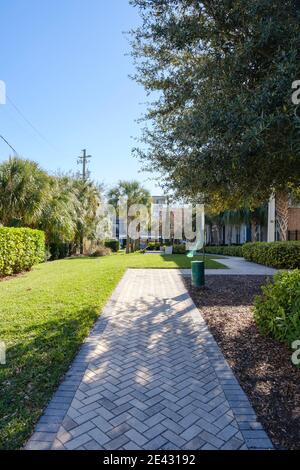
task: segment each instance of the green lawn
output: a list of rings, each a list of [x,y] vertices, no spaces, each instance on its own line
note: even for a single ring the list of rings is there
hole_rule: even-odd
[[[0,365],[0,449],[15,449],[21,447],[32,431],[34,425],[87,334],[116,285],[128,267],[141,268],[184,268],[190,266],[190,259],[183,255],[163,255],[120,254],[102,258],[82,258],[61,260],[38,265],[29,273],[0,282],[0,340],[7,344],[7,365]],[[223,267],[212,259],[206,256],[206,268],[218,268]]]

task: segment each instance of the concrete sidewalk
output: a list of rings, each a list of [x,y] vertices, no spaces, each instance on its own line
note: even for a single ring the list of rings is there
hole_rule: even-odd
[[[27,444],[26,449],[130,449],[173,449],[272,449],[271,442],[257,419],[254,411],[209,331],[199,311],[195,306],[185,287],[179,270],[140,269],[127,271],[82,347],[65,378],[38,423],[33,435]]]
[[[278,270],[269,267],[246,261],[243,257],[225,257],[215,260],[228,267],[228,269],[205,269],[205,275],[261,275],[265,276],[270,275],[274,275]],[[181,269],[181,273],[185,276],[190,276],[192,270],[188,269]]]

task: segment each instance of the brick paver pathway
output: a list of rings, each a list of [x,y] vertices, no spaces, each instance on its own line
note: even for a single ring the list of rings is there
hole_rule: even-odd
[[[149,270],[128,270],[127,271],[80,351],[66,376],[37,425],[33,435],[27,444],[26,449],[173,449],[227,449],[272,448],[272,444],[260,424],[246,396],[240,387],[208,329],[199,311],[195,306],[184,285],[179,270]]]

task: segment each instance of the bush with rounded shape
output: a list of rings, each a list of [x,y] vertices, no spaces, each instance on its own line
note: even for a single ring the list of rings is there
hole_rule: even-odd
[[[186,246],[183,244],[174,244],[173,247],[173,254],[185,254],[186,252]]]
[[[300,270],[294,270],[277,274],[272,281],[267,282],[262,288],[262,295],[255,298],[254,306],[254,318],[259,328],[262,333],[271,336],[278,341],[287,343],[289,346],[295,340],[300,338]]]
[[[158,242],[149,242],[146,248],[147,251],[159,251],[160,249],[161,244]]]
[[[120,248],[120,244],[119,240],[108,240],[104,242],[105,247],[109,248],[114,252],[118,252]]]
[[[0,227],[0,276],[5,276],[19,273],[23,271],[27,271],[31,269],[33,265],[45,261],[45,235],[43,231],[26,228]]]

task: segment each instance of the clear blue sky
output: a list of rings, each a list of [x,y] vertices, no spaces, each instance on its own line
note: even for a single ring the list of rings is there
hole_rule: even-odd
[[[76,157],[85,146],[93,156],[90,166],[93,178],[109,186],[121,179],[138,179],[155,194],[162,194],[153,182],[148,182],[149,174],[139,173],[140,163],[130,155],[135,142],[132,138],[140,135],[140,125],[134,121],[140,117],[147,100],[144,90],[127,76],[134,71],[131,57],[126,55],[130,50],[128,39],[123,33],[139,23],[137,11],[125,0],[0,0],[0,79],[6,82],[7,94],[22,112],[47,140],[43,140],[20,116],[9,102],[5,105],[0,105],[0,132],[14,147],[20,155],[37,161],[46,169],[52,172],[58,169],[65,171],[77,170]],[[0,161],[4,160],[13,152],[0,140]]]

